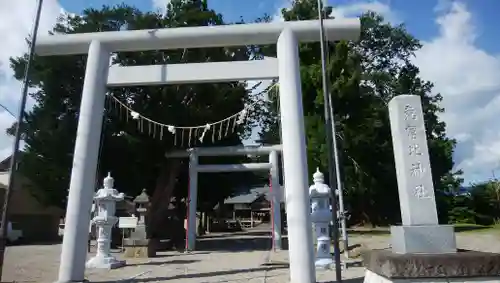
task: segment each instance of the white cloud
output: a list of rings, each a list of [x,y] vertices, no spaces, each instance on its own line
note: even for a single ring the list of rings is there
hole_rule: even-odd
[[[272,21],[276,22],[280,21],[279,22],[285,21],[284,20],[281,10],[282,12],[282,9],[290,9],[292,6],[292,0],[282,0],[281,4],[279,4],[274,13],[271,17],[272,17]]]
[[[456,169],[464,169],[466,181],[478,181],[491,177],[491,171],[500,167],[500,124],[496,122],[500,112],[500,81],[497,77],[500,73],[500,56],[496,54],[491,54],[479,47],[476,42],[478,34],[473,16],[462,2],[450,0],[439,0],[434,10],[437,14],[436,23],[440,29],[438,35],[431,39],[423,42],[423,48],[417,52],[414,62],[420,69],[422,78],[435,84],[434,91],[441,93],[444,97],[442,105],[447,111],[440,116],[447,124],[447,134],[451,137],[456,138],[458,142],[455,155]],[[398,16],[389,5],[379,1],[354,1],[346,5],[335,6],[332,15],[338,18],[353,17],[369,10],[376,12],[384,16],[387,21],[394,23],[400,22]],[[280,10],[291,7],[290,1],[285,0],[274,16],[274,20],[282,20]]]
[[[447,111],[441,116],[447,124],[447,131],[448,135],[457,139],[458,143],[455,157],[456,167],[465,171],[467,181],[475,181],[491,177],[491,170],[497,169],[500,164],[500,125],[497,121],[500,111],[500,81],[497,77],[500,73],[500,59],[498,55],[491,54],[477,46],[476,40],[478,35],[474,23],[474,17],[467,9],[466,5],[460,2],[442,1],[436,10],[440,13],[436,20],[439,30],[439,35],[428,42],[424,42],[424,46],[416,55],[415,63],[420,69],[422,77],[435,83],[435,90],[443,95],[443,105]]]
[[[11,126],[15,121],[16,119],[10,115],[7,111],[4,111],[0,112],[0,131],[2,131],[0,134],[0,160],[2,160],[6,157],[10,155],[12,153],[12,149],[13,143],[12,139],[7,137],[6,133],[5,135],[5,130]]]
[[[2,43],[0,46],[0,103],[15,113],[17,112],[21,91],[21,83],[13,79],[13,74],[10,68],[9,58],[13,56],[20,56],[29,49],[25,41],[32,31],[32,27],[35,16],[37,1],[27,0],[17,0],[15,1],[0,1],[0,34],[2,37]],[[50,30],[63,10],[56,0],[45,0],[43,5],[38,34],[45,34]],[[15,119],[4,110],[0,110],[0,159],[6,157],[11,153],[12,141],[5,133],[5,129],[10,126]]]
[[[167,11],[167,5],[172,1],[170,0],[152,0],[152,4],[154,9],[158,10],[161,14],[165,15]]]
[[[262,94],[257,98],[260,100],[268,100],[268,98],[267,93],[263,92],[272,84],[272,80],[264,80],[262,81],[247,81],[247,90],[251,89],[255,87],[255,88],[252,92],[253,96],[254,95]],[[256,144],[260,137],[260,133],[262,129],[260,126],[257,126],[252,129],[251,135],[246,139],[241,142],[245,145],[251,145]]]
[[[389,22],[400,22],[400,20],[396,13],[392,10],[389,5],[380,1],[369,1],[353,1],[348,4],[342,5],[336,5],[333,2],[333,9],[331,15],[336,18],[341,18],[356,17],[366,12],[371,11],[375,12],[383,16]],[[283,21],[281,10],[284,8],[288,9],[292,7],[293,0],[283,0],[276,10],[272,17],[274,21]],[[323,0],[323,5],[332,5],[332,3],[328,3],[328,0]]]
[[[500,107],[500,81],[496,77],[500,72],[500,56],[486,52],[476,45],[477,34],[472,15],[464,4],[447,0],[441,0],[436,10],[439,14],[436,22],[440,28],[438,36],[424,43],[423,48],[417,52],[414,62],[420,68],[422,77],[435,83],[435,91],[441,93],[444,98],[443,105],[447,111],[441,116],[447,124],[447,134],[459,141],[456,154],[457,168],[464,169],[468,180],[489,177],[491,170],[500,166],[500,124],[496,122]],[[0,1],[0,32],[3,41],[0,47],[0,103],[14,111],[17,110],[21,87],[20,83],[13,79],[9,64],[9,57],[18,56],[27,51],[25,39],[31,31],[35,10],[36,1],[28,0],[19,0],[15,1]],[[372,10],[385,16],[389,22],[399,22],[397,15],[385,4],[379,1],[355,1],[347,5],[336,6],[332,14],[337,17],[347,17],[356,16],[365,11]],[[63,10],[56,0],[45,0],[39,33],[45,33],[50,30]],[[7,156],[11,150],[11,139],[4,134],[4,129],[11,125],[15,119],[0,109],[0,158]],[[152,0],[155,7],[166,13],[167,0]],[[281,17],[281,8],[291,6],[291,0],[284,0],[274,18],[278,21]]]
[[[391,8],[389,5],[380,1],[354,1],[347,5],[334,5],[331,15],[336,18],[356,17],[366,12],[370,11],[375,12],[383,16],[385,20],[392,23],[396,23],[401,21],[395,12]]]

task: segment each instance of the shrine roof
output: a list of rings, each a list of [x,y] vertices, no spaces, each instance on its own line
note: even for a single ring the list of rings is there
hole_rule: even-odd
[[[270,200],[270,189],[267,185],[263,187],[256,187],[245,190],[238,193],[234,196],[229,198],[224,201],[225,204],[248,204],[252,203],[256,200],[261,196],[264,195],[267,200]],[[284,188],[285,187],[281,186],[279,195],[280,197],[280,201],[284,203]]]
[[[245,194],[238,195],[229,198],[224,201],[225,204],[248,204],[252,203],[256,200],[257,200],[260,195],[259,194],[247,193]]]

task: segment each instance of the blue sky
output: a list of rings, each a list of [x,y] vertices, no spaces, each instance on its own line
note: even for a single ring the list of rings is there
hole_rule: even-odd
[[[494,171],[500,176],[500,123],[496,122],[500,113],[500,43],[498,33],[495,29],[500,23],[497,13],[500,7],[500,1],[495,0],[328,0],[329,4],[335,7],[333,14],[337,17],[352,17],[369,10],[383,14],[391,24],[404,23],[411,34],[421,40],[423,47],[412,60],[420,69],[422,78],[433,82],[435,86],[434,91],[442,94],[444,98],[442,105],[447,111],[440,116],[447,124],[447,134],[458,141],[454,159],[457,169],[464,169],[466,183],[490,179]],[[17,0],[15,1],[0,1],[0,34],[3,38],[4,44],[0,45],[0,102],[11,109],[16,109],[18,103],[19,83],[12,79],[12,74],[8,66],[8,57],[17,56],[26,51],[24,39],[30,31],[36,0]],[[143,10],[155,10],[165,6],[166,0],[45,0],[40,32],[46,33],[53,25],[61,11],[78,14],[85,8],[124,3],[135,6]],[[289,6],[291,0],[207,0],[210,7],[222,14],[228,22],[237,21],[241,17],[250,22],[266,13],[279,20],[278,11]],[[11,139],[0,132],[0,158],[10,154]],[[0,109],[0,128],[8,128],[14,119]]]
[[[391,9],[397,13],[398,19],[405,23],[409,31],[419,38],[424,40],[437,34],[437,26],[434,21],[436,13],[440,6],[444,6],[451,1],[424,0],[396,0],[374,1],[332,0],[328,0],[328,3],[333,6],[343,6],[355,3],[361,3],[376,2],[383,3],[391,7]],[[272,15],[276,14],[277,10],[286,5],[287,0],[208,0],[209,6],[224,15],[226,21],[237,21],[241,16],[246,20],[250,21],[266,13]],[[475,14],[481,15],[480,20],[476,21],[477,27],[483,35],[491,35],[495,34],[495,26],[498,26],[497,8],[500,8],[500,1],[494,0],[465,0],[461,2],[466,4],[469,11]],[[63,7],[70,12],[79,13],[84,9],[90,7],[98,8],[104,5],[113,5],[123,3],[135,6],[142,10],[156,10],[152,1],[144,0],[61,0],[60,2]],[[487,50],[493,52],[500,52],[500,47],[499,40],[492,36],[482,36],[478,43]]]

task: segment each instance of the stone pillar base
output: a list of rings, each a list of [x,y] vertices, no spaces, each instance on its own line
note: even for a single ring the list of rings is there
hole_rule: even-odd
[[[333,259],[329,258],[321,258],[315,260],[315,267],[318,269],[331,269],[334,267],[334,263],[335,263]]]
[[[483,252],[460,250],[455,253],[441,254],[400,254],[394,253],[387,249],[367,251],[363,253],[363,264],[366,269],[364,283],[418,283],[458,282],[467,283],[478,282],[500,283],[500,254],[487,253]]]
[[[118,260],[115,258],[111,256],[103,256],[97,255],[88,260],[86,264],[86,268],[93,269],[91,268],[98,269],[114,269],[122,267],[126,265],[125,261]]]
[[[89,281],[85,279],[86,280],[80,281],[57,281],[53,283],[87,283],[91,281]]]
[[[367,269],[365,272],[364,283],[500,283],[500,279],[497,277],[486,277],[464,278],[438,278],[416,279],[392,279],[384,277],[373,272]]]
[[[127,258],[147,258],[156,256],[156,246],[153,241],[148,239],[144,240],[128,239],[124,239],[123,243],[124,249],[124,256]]]
[[[420,253],[431,254],[452,253],[456,253],[456,240],[453,225],[420,225],[416,226],[391,226],[391,240],[392,252],[404,254],[413,254]]]

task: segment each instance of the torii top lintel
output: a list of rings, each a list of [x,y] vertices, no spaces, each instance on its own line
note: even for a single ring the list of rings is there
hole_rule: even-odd
[[[307,21],[295,21],[211,26],[172,28],[88,33],[72,34],[40,35],[35,47],[35,51],[39,56],[84,54],[88,53],[90,42],[96,40],[102,42],[110,52],[160,50],[188,48],[203,48],[212,47],[275,44],[282,31],[287,28],[293,31],[300,42],[316,42],[320,40],[319,31],[320,25],[318,20],[311,20]],[[352,19],[332,19],[323,21],[326,38],[331,41],[342,40],[357,40],[360,35],[360,21],[357,17]]]

